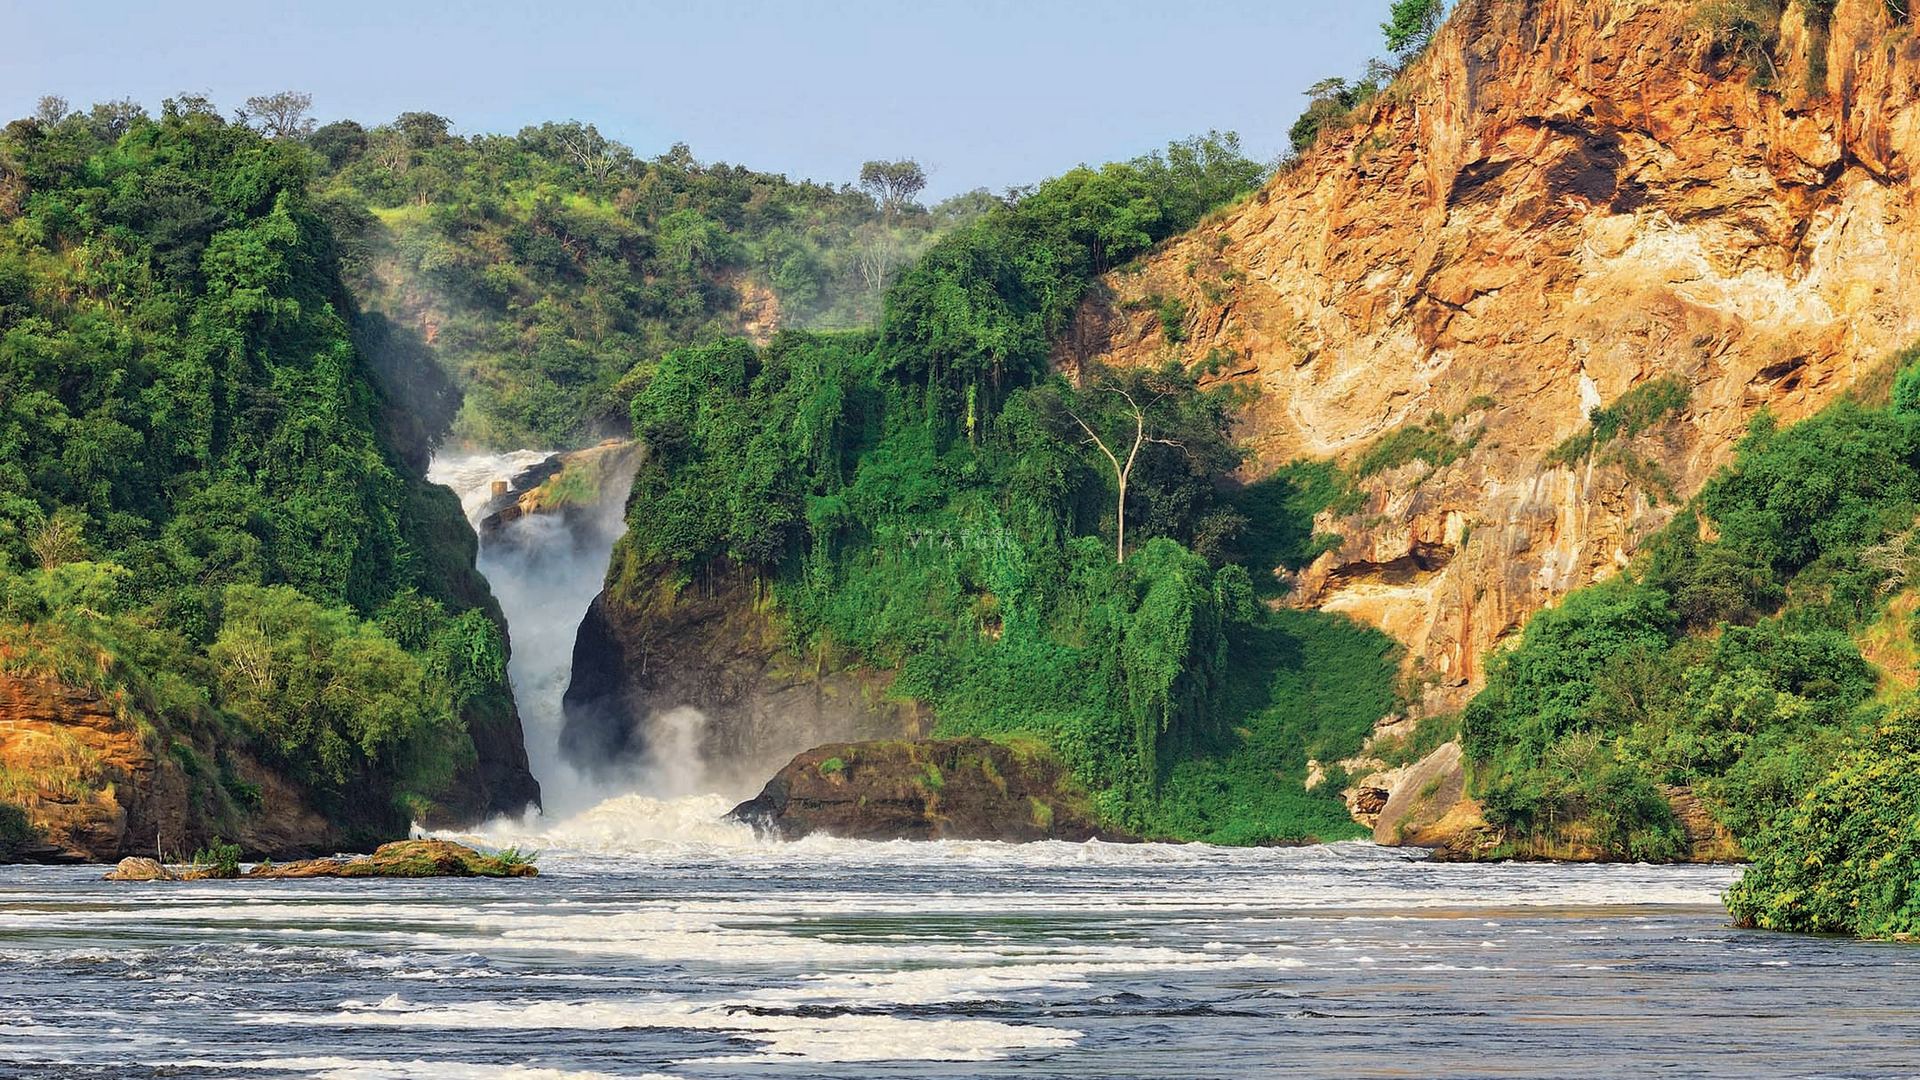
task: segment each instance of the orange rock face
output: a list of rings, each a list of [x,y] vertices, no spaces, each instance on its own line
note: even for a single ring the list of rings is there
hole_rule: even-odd
[[[17,807],[38,834],[21,856],[58,861],[101,860],[138,847],[127,843],[130,825],[151,835],[146,812],[153,801],[156,783],[178,787],[177,801],[184,803],[185,787],[176,770],[164,777],[144,739],[111,700],[52,681],[0,675],[0,799]]]
[[[1841,0],[1828,28],[1811,27],[1791,4],[1768,87],[1719,49],[1686,0],[1464,0],[1428,53],[1351,127],[1327,132],[1317,148],[1251,198],[1110,278],[1078,314],[1060,363],[1212,362],[1217,378],[1259,390],[1242,418],[1251,478],[1298,457],[1356,459],[1395,428],[1432,422],[1467,450],[1439,468],[1413,461],[1362,479],[1365,506],[1318,526],[1344,539],[1298,577],[1296,602],[1351,614],[1393,633],[1429,678],[1428,711],[1457,706],[1481,681],[1484,654],[1565,591],[1613,573],[1724,462],[1759,409],[1791,422],[1825,406],[1920,334],[1920,201],[1909,174],[1920,149],[1920,32],[1895,22],[1881,0]],[[1587,428],[1589,411],[1666,375],[1691,388],[1686,406],[1646,433],[1569,465],[1548,461],[1552,449]],[[1185,303],[1180,342],[1169,341],[1158,314],[1161,297]]]
[[[260,789],[259,808],[249,811],[233,807],[201,777],[196,783],[166,746],[182,737],[146,723],[118,696],[109,697],[53,679],[0,674],[0,816],[0,862],[108,862],[127,856],[189,853],[221,834],[251,851],[286,857],[336,845],[339,833],[309,806],[305,794],[281,776],[237,751],[226,759],[238,777]],[[181,743],[203,760],[212,760],[212,746]],[[30,836],[15,835],[22,824]]]

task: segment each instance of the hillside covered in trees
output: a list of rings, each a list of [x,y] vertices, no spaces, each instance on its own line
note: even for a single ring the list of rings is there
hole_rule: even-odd
[[[820,671],[868,665],[899,673],[889,692],[930,706],[937,735],[989,735],[1056,753],[1089,790],[1104,821],[1144,835],[1242,844],[1354,836],[1336,782],[1306,791],[1307,759],[1348,756],[1394,700],[1393,646],[1384,636],[1337,616],[1270,610],[1259,601],[1247,564],[1305,556],[1313,511],[1335,488],[1288,475],[1241,496],[1219,485],[1240,459],[1231,439],[1232,394],[1199,389],[1203,366],[1084,372],[1071,382],[1048,364],[1053,342],[1093,280],[1249,190],[1263,172],[1222,139],[1203,139],[1134,162],[1074,170],[942,238],[892,287],[877,331],[834,334],[786,333],[763,348],[738,340],[668,353],[633,401],[634,431],[654,452],[636,480],[629,526],[608,581],[612,602],[640,607],[663,595],[697,597],[714,576],[751,576],[800,665]]]
[[[6,844],[29,844],[25,821],[52,805],[97,804],[105,824],[75,845],[100,857],[122,848],[184,850],[218,832],[261,848],[317,846],[336,836],[390,836],[415,819],[517,809],[536,798],[504,672],[506,642],[455,498],[421,476],[430,448],[371,377],[337,267],[333,235],[311,201],[312,155],[221,117],[203,100],[170,100],[159,117],[113,107],[14,122],[0,136],[0,676],[20,701],[53,684],[102,702],[138,735],[118,762],[59,725],[20,736],[0,777]],[[179,790],[166,822],[141,805],[125,768]],[[331,825],[317,832],[289,819],[316,809]]]
[[[316,158],[315,201],[339,240],[344,275],[363,305],[429,342],[458,394],[428,395],[417,404],[458,443],[497,448],[576,445],[623,428],[640,366],[679,346],[744,333],[763,339],[779,328],[861,326],[875,319],[884,288],[940,231],[975,216],[997,200],[979,191],[925,209],[916,199],[927,180],[915,162],[868,161],[859,186],[802,182],[729,164],[700,164],[684,144],[648,161],[581,122],[543,124],[512,135],[454,135],[447,117],[409,112],[377,128],[343,120],[311,131],[292,120]]]

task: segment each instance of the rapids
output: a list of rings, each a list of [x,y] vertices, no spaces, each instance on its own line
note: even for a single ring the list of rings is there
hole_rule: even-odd
[[[517,881],[293,881],[137,886],[100,882],[98,868],[0,867],[0,1075],[71,1077],[573,1078],[632,1077],[1370,1077],[1911,1076],[1920,1056],[1920,950],[1728,929],[1716,896],[1737,871],[1714,867],[1451,865],[1365,844],[1257,851],[1174,845],[768,842],[713,819],[721,800],[624,797],[563,820],[492,824],[474,840],[542,845],[541,878]]]

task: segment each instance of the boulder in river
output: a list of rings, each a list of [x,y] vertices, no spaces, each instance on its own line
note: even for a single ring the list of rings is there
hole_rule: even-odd
[[[121,859],[115,869],[104,876],[106,880],[131,881],[175,880],[175,875],[161,862],[153,858],[137,857],[129,857]]]
[[[1051,753],[1038,743],[963,738],[833,743],[799,753],[769,781],[759,796],[736,807],[729,816],[787,840],[819,833],[850,839],[977,840],[1023,841],[1104,839],[1125,841],[1135,839],[1098,823],[1089,797]]]
[[[485,853],[455,842],[440,840],[409,840],[383,844],[372,855],[338,859],[314,859],[282,864],[261,864],[243,875],[250,878],[376,877],[405,878],[449,877],[529,877],[538,874],[531,861],[516,852]]]

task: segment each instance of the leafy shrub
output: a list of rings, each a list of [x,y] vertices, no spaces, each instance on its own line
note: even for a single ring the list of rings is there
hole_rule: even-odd
[[[216,835],[205,847],[196,851],[189,860],[191,864],[208,872],[209,876],[227,879],[238,877],[242,851],[240,845],[228,843]]]
[[[1588,429],[1555,447],[1546,457],[1549,464],[1575,465],[1589,457],[1594,451],[1622,438],[1631,438],[1648,430],[1665,418],[1681,411],[1689,400],[1690,392],[1686,382],[1677,376],[1667,376],[1654,379],[1631,388],[1611,405],[1594,409],[1590,414]]]
[[[1484,429],[1478,429],[1463,439],[1453,433],[1459,419],[1435,411],[1424,423],[1401,425],[1381,436],[1354,462],[1353,473],[1356,478],[1365,478],[1417,461],[1422,461],[1435,468],[1444,467],[1470,452],[1477,443]]]
[[[1727,895],[1728,907],[1739,924],[1767,929],[1851,934],[1863,937],[1920,936],[1920,710],[1909,700],[1881,721],[1875,733],[1847,752],[1792,807],[1769,823],[1752,846],[1755,861]]]

